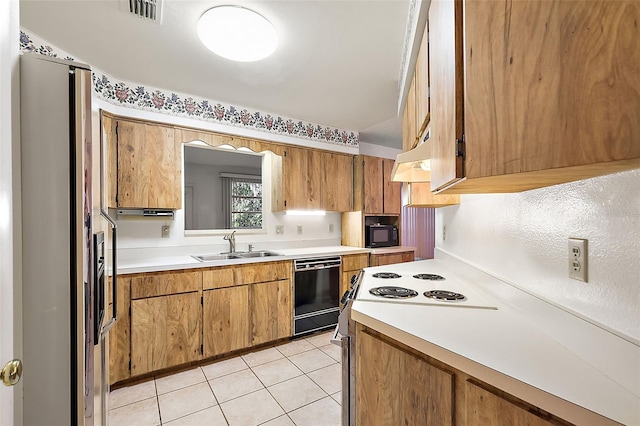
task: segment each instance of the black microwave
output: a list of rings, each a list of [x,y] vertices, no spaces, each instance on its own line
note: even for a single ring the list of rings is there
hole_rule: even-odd
[[[393,225],[374,224],[365,226],[365,247],[371,248],[398,246],[398,230],[397,226]]]

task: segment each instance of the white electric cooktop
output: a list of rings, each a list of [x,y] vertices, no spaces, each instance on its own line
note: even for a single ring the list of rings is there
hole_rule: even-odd
[[[356,300],[374,303],[414,304],[447,307],[489,309],[497,309],[496,305],[478,289],[474,289],[472,283],[468,283],[456,276],[454,271],[436,262],[429,262],[429,267],[425,268],[425,262],[413,262],[401,264],[365,268]]]

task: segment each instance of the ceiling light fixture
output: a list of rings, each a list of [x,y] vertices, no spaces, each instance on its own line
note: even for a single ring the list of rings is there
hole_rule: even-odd
[[[251,62],[263,59],[271,55],[275,50],[278,44],[278,35],[273,25],[262,16],[251,10],[237,6],[218,6],[208,10],[200,17],[197,27],[198,36],[205,46],[216,54],[228,59],[241,62]]]

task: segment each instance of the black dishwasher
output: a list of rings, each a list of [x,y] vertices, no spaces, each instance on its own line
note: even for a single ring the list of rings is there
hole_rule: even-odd
[[[300,259],[294,261],[294,335],[299,335],[330,328],[336,325],[339,313],[340,283],[340,274],[341,256]]]

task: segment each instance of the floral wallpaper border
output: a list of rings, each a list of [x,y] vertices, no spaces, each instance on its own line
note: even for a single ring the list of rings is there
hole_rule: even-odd
[[[312,140],[325,143],[344,145],[357,148],[359,144],[359,136],[358,132],[329,127],[244,108],[209,100],[171,92],[134,83],[117,81],[112,77],[94,68],[92,73],[93,89],[98,97],[112,104],[136,109],[156,112],[193,119],[251,129],[263,132]],[[71,56],[21,28],[20,35],[20,51],[39,54],[52,57],[74,60]]]

